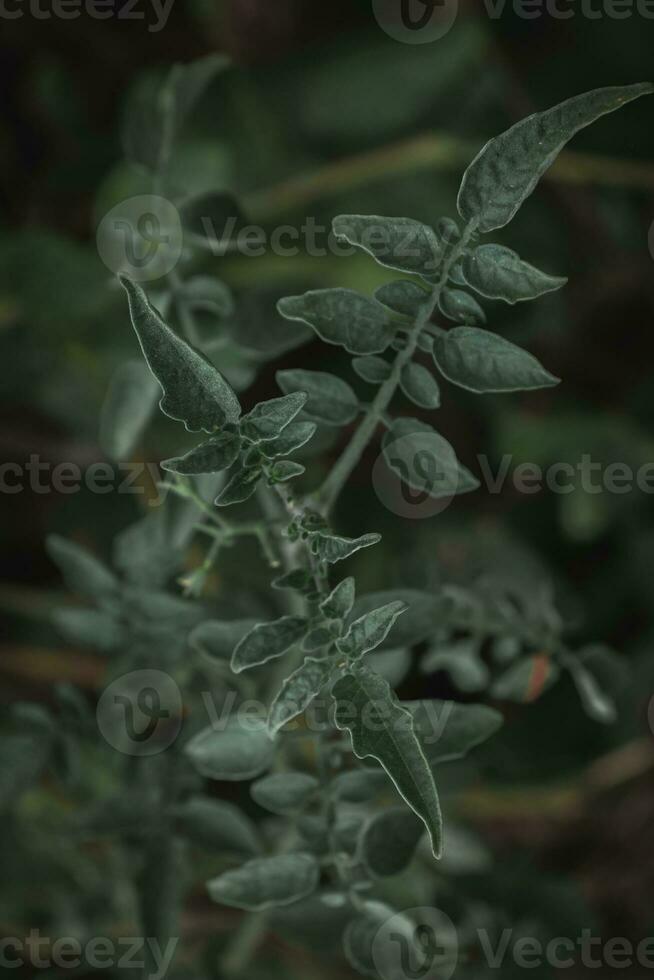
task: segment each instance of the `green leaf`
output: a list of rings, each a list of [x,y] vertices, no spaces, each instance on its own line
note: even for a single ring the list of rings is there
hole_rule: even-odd
[[[461,232],[456,222],[452,219],[448,217],[442,217],[437,222],[435,228],[440,239],[446,246],[450,247],[458,243],[461,238]]]
[[[418,843],[425,829],[424,825],[414,812],[403,807],[394,807],[373,816],[364,827],[359,842],[359,855],[369,872],[376,877],[385,877],[399,874],[410,863]]]
[[[86,646],[105,652],[111,652],[119,649],[127,642],[128,635],[124,626],[108,613],[92,609],[61,608],[55,611],[52,616],[53,624],[64,638],[75,645]]]
[[[232,670],[237,674],[281,656],[305,636],[308,629],[308,622],[304,617],[292,616],[285,616],[275,621],[257,625],[242,639],[234,650],[231,661]]]
[[[507,700],[519,703],[530,703],[535,701],[557,681],[561,669],[555,664],[548,655],[538,654],[524,658],[514,664],[495,681],[491,689],[492,696],[499,700]]]
[[[164,470],[184,475],[193,475],[219,472],[230,468],[238,457],[241,447],[241,439],[237,433],[226,430],[217,436],[199,445],[183,456],[162,461],[161,466]]]
[[[249,780],[259,775],[270,767],[275,753],[275,745],[271,739],[264,722],[250,716],[242,718],[237,715],[229,719],[224,728],[209,726],[193,737],[187,744],[184,751],[192,764],[201,775],[215,780],[234,781]]]
[[[334,638],[330,630],[324,626],[320,626],[311,630],[304,639],[302,646],[304,651],[311,653],[331,645]]]
[[[358,618],[365,613],[394,601],[400,601],[408,606],[408,614],[397,621],[386,640],[378,649],[390,650],[412,646],[429,639],[443,622],[443,610],[441,604],[434,595],[428,592],[410,589],[398,589],[368,593],[356,600],[353,615]]]
[[[419,964],[419,970],[411,971],[420,976],[428,977],[432,972],[427,965],[423,965],[424,956],[415,947],[415,925],[406,915],[394,912],[392,908],[378,901],[365,901],[364,912],[349,920],[343,935],[343,950],[347,960],[353,968],[363,975],[379,980],[380,974],[378,967],[381,961],[387,967],[388,977],[399,980],[406,976],[413,963]],[[397,953],[394,949],[388,948],[389,939],[394,944],[401,943],[400,950],[414,950],[408,953],[409,961],[404,965],[404,956],[398,962]],[[395,928],[391,937],[387,937],[381,928],[392,917]],[[397,972],[393,966],[397,963],[398,967]]]
[[[216,499],[215,504],[221,507],[243,502],[249,499],[255,492],[259,481],[262,475],[262,470],[260,466],[240,467],[234,474]]]
[[[67,587],[72,591],[91,599],[98,599],[114,595],[118,587],[118,579],[108,568],[85,549],[71,541],[57,535],[51,534],[46,538],[46,548],[50,557],[63,574]]]
[[[303,568],[297,568],[275,579],[271,584],[273,588],[281,590],[287,589],[304,593],[308,591],[314,591],[315,587],[310,572]]]
[[[293,391],[302,390],[309,396],[304,408],[304,414],[315,421],[330,425],[340,426],[348,424],[357,416],[359,409],[358,397],[347,383],[334,375],[323,372],[292,369],[277,372],[276,377],[277,382],[283,391]]]
[[[155,378],[142,360],[131,360],[120,366],[112,377],[101,411],[99,440],[102,448],[111,459],[122,461],[129,457],[151,417],[156,406],[159,387]]]
[[[250,855],[259,853],[261,849],[256,829],[249,817],[233,804],[217,799],[196,796],[174,807],[171,812],[177,823],[177,831],[196,845],[208,850],[234,852]]]
[[[303,474],[307,470],[303,465],[293,461],[287,460],[281,460],[274,463],[268,472],[269,482],[272,485],[282,483],[295,478]]]
[[[314,698],[322,689],[330,678],[333,668],[332,663],[328,660],[307,657],[301,666],[286,679],[271,705],[268,718],[268,729],[272,736],[277,733],[286,723],[304,712]]]
[[[306,444],[316,432],[317,426],[314,422],[292,422],[286,426],[278,438],[264,443],[259,446],[260,451],[268,458],[275,458],[289,455]]]
[[[595,721],[604,724],[613,724],[617,718],[617,712],[615,703],[611,697],[603,691],[596,677],[579,661],[571,657],[565,661],[576,687],[586,714]]]
[[[332,226],[335,237],[365,250],[383,266],[412,274],[417,274],[428,279],[436,275],[442,259],[442,247],[434,232],[430,227],[412,219],[374,216],[350,215],[340,215],[333,219]]]
[[[367,769],[363,768],[340,773],[332,780],[331,787],[335,795],[344,802],[355,803],[367,802],[388,790],[389,784],[386,773],[379,769]]]
[[[352,354],[374,354],[384,352],[392,339],[396,328],[386,308],[375,300],[364,296],[350,289],[334,288],[307,292],[303,295],[283,298],[278,302],[278,310],[284,318],[308,323],[325,342],[345,347]]]
[[[292,772],[272,774],[257,781],[251,787],[251,795],[256,803],[273,813],[281,815],[293,813],[302,810],[319,788],[318,780],[307,774]]]
[[[548,372],[534,356],[492,332],[473,327],[458,327],[435,339],[433,355],[435,363],[445,378],[456,385],[476,393],[502,393],[551,387],[559,384],[560,380]]]
[[[463,758],[474,748],[495,734],[503,724],[503,717],[499,712],[485,705],[477,704],[464,705],[449,701],[429,700],[402,702],[403,707],[410,711],[414,720],[414,728],[420,739],[424,754],[431,766]]]
[[[354,754],[361,759],[371,757],[376,759],[386,771],[405,801],[424,823],[430,835],[434,856],[440,857],[442,846],[442,817],[434,779],[415,732],[411,714],[403,708],[385,680],[364,666],[346,672],[334,685],[332,693],[336,701],[335,719],[337,727],[350,732]]]
[[[350,626],[346,635],[341,639],[336,641],[337,649],[346,656],[357,658],[374,649],[384,642],[396,621],[408,608],[402,601],[393,601],[385,606],[372,610],[353,622]]]
[[[353,359],[352,366],[356,374],[368,383],[376,384],[380,384],[386,380],[390,376],[392,368],[390,363],[377,356],[367,356]]]
[[[355,581],[353,577],[348,577],[340,582],[332,591],[329,596],[320,603],[320,609],[326,617],[333,619],[345,619],[351,611],[355,600]]]
[[[423,659],[420,666],[421,673],[428,674],[441,670],[447,672],[455,687],[465,693],[475,693],[485,689],[489,680],[489,671],[480,654],[480,639],[474,635],[445,644],[437,643],[428,652]]]
[[[189,637],[189,645],[195,650],[218,660],[230,660],[235,648],[245,635],[249,633],[257,623],[253,618],[233,621],[216,621],[210,620],[202,623],[193,630]]]
[[[437,499],[471,491],[479,488],[479,481],[457,460],[454,450],[446,440],[432,429],[416,420],[396,419],[384,438],[383,453],[389,468],[399,475],[403,482],[417,492]]]
[[[170,329],[149,303],[141,287],[122,275],[120,281],[128,295],[131,318],[147,363],[164,391],[160,404],[161,410],[171,418],[183,422],[189,431],[213,431],[238,420],[241,410],[236,395],[214,366]]]
[[[478,247],[464,257],[462,268],[467,283],[480,294],[491,299],[502,300],[510,304],[534,299],[561,288],[567,283],[567,279],[548,275],[520,259],[517,253],[506,247],[494,244],[487,244]]]
[[[332,564],[348,558],[361,549],[375,545],[381,540],[381,535],[374,533],[368,533],[354,539],[318,532],[308,535],[312,552],[321,560]]]
[[[221,318],[231,315],[234,311],[234,300],[230,289],[225,283],[212,276],[199,275],[190,277],[184,281],[177,295],[182,299],[189,308]],[[203,215],[208,213],[204,210]]]
[[[440,404],[440,390],[438,384],[429,371],[419,363],[411,362],[403,367],[400,382],[400,387],[407,398],[420,407],[428,409],[437,409]]]
[[[307,896],[317,889],[319,878],[319,866],[315,857],[305,853],[293,853],[251,860],[239,868],[225,873],[207,883],[209,895],[215,902],[249,911],[259,911],[277,906],[287,905]]]
[[[502,227],[510,221],[564,146],[576,133],[605,114],[613,111],[632,100],[654,91],[654,85],[647,83],[620,87],[601,88],[572,98],[546,111],[529,116],[486,144],[465,172],[458,197],[458,212],[466,222],[475,221],[480,232],[486,232]]]
[[[414,319],[429,300],[431,294],[421,286],[414,282],[406,280],[399,280],[385,284],[377,289],[374,295],[379,302],[400,315]]]
[[[240,431],[243,436],[255,442],[273,440],[278,438],[287,425],[291,422],[304,406],[308,396],[303,392],[295,392],[281,397],[257,404],[248,415],[244,416],[240,423]]]
[[[475,324],[486,322],[486,314],[475,298],[462,290],[444,287],[439,296],[439,308],[441,313],[449,319],[458,323]]]

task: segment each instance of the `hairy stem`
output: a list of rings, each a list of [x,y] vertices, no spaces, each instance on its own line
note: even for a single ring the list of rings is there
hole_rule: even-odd
[[[412,359],[415,353],[419,336],[428,324],[436,308],[441,291],[446,284],[452,267],[463,252],[475,231],[474,223],[470,223],[464,230],[460,241],[445,258],[440,278],[434,286],[429,298],[421,309],[409,333],[405,347],[398,353],[392,366],[391,374],[381,386],[358,428],[315,497],[319,511],[325,516],[331,511],[349,477],[356,466],[388,409],[399,385],[403,369]]]

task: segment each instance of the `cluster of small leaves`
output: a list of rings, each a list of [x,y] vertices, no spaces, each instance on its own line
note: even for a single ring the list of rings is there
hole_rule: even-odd
[[[595,91],[525,120],[487,144],[465,174],[457,202],[461,224],[445,217],[433,229],[414,220],[350,215],[334,219],[334,233],[406,277],[388,282],[371,298],[348,289],[322,289],[280,300],[279,313],[351,353],[354,373],[377,390],[371,405],[363,406],[348,381],[324,372],[282,369],[277,376],[282,395],[244,410],[220,366],[163,319],[172,296],[150,292],[123,276],[133,325],[148,366],[162,392],[161,411],[204,439],[194,450],[161,464],[193,500],[192,481],[203,474],[226,474],[215,504],[201,510],[218,535],[238,536],[240,526],[223,524],[222,509],[258,495],[279,510],[274,547],[283,566],[271,584],[282,614],[275,618],[209,619],[192,604],[159,591],[171,571],[162,567],[161,583],[145,582],[130,567],[130,546],[119,542],[115,563],[126,581],[76,548],[54,538],[50,549],[72,588],[96,603],[97,609],[68,612],[67,634],[84,643],[102,637],[107,650],[146,651],[159,664],[163,646],[184,634],[192,649],[229,668],[236,685],[252,677],[255,690],[267,692],[266,710],[245,717],[236,705],[223,727],[191,728],[184,755],[198,775],[209,780],[250,781],[253,803],[293,828],[277,849],[240,809],[187,789],[169,803],[165,815],[188,840],[226,852],[235,865],[207,883],[210,897],[222,904],[257,913],[318,897],[325,907],[349,912],[342,945],[349,962],[364,973],[376,975],[371,945],[381,922],[394,912],[373,897],[377,879],[400,872],[411,860],[425,829],[436,858],[443,850],[442,814],[437,787],[438,766],[463,756],[498,729],[503,717],[489,706],[400,701],[383,669],[384,656],[391,655],[396,683],[406,670],[412,648],[426,642],[422,671],[446,670],[467,695],[490,688],[492,698],[528,701],[554,679],[558,664],[569,668],[594,716],[607,720],[612,713],[587,666],[588,651],[575,658],[565,650],[550,603],[535,617],[508,607],[504,596],[450,591],[437,596],[408,590],[359,596],[351,575],[332,582],[333,566],[380,541],[376,533],[344,538],[329,524],[330,509],[378,424],[385,426],[383,449],[388,465],[411,487],[437,497],[473,490],[478,484],[436,429],[421,420],[389,415],[397,391],[420,409],[435,410],[442,400],[439,378],[478,394],[552,387],[558,381],[534,357],[486,328],[481,299],[523,302],[560,288],[566,280],[539,271],[501,244],[478,244],[477,237],[507,225],[566,142],[582,127],[653,88],[647,85]],[[129,155],[161,181],[181,119],[216,66],[203,64],[174,72],[161,93],[143,111],[143,130],[130,130]],[[363,416],[324,486],[310,495],[294,492],[285,484],[305,471],[291,456],[312,439],[318,425],[347,427]],[[222,287],[188,282],[173,289],[172,305],[182,297],[187,313],[228,304]],[[192,228],[207,202],[190,202],[185,213]],[[484,657],[488,645],[499,676],[491,678]],[[292,749],[306,738],[313,742],[312,754]],[[430,475],[415,463],[426,456],[435,464]]]

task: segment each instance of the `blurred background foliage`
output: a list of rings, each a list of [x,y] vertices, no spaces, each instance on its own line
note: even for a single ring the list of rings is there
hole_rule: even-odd
[[[0,229],[0,344],[3,459],[24,464],[35,453],[52,465],[72,461],[83,468],[105,458],[98,437],[100,412],[114,368],[138,353],[124,302],[95,248],[95,228],[111,206],[144,190],[143,179],[122,157],[120,127],[128,97],[172,64],[215,51],[229,53],[235,66],[216,80],[199,104],[174,160],[175,181],[183,191],[226,190],[236,193],[248,217],[271,231],[280,224],[301,225],[310,217],[327,228],[335,213],[407,215],[429,223],[453,211],[461,172],[484,140],[526,114],[593,87],[652,79],[654,25],[635,14],[629,19],[520,19],[507,7],[499,19],[490,19],[483,4],[463,3],[450,34],[432,45],[402,45],[382,33],[366,0],[308,4],[303,0],[176,0],[165,28],[148,32],[147,21],[39,20],[29,15],[1,23],[3,220]],[[501,911],[509,922],[538,920],[550,934],[575,934],[583,925],[637,940],[653,930],[649,835],[654,808],[654,746],[647,716],[654,685],[654,497],[643,493],[519,494],[509,480],[499,495],[484,490],[458,499],[445,513],[427,521],[397,521],[374,496],[369,473],[379,448],[372,447],[343,498],[337,520],[346,531],[380,530],[385,550],[360,561],[361,582],[370,588],[466,581],[481,571],[549,580],[576,642],[606,641],[623,656],[624,676],[612,680],[621,716],[608,728],[583,718],[567,679],[531,706],[510,709],[505,729],[451,779],[452,813],[480,833],[475,842],[453,835],[451,861],[460,888],[450,900]],[[654,458],[653,344],[654,266],[647,239],[654,212],[654,134],[648,102],[628,107],[580,135],[501,240],[550,273],[570,276],[569,287],[528,307],[492,309],[489,323],[536,354],[564,384],[537,394],[476,398],[449,387],[438,423],[465,465],[479,475],[479,452],[494,472],[509,453],[513,464],[581,460],[641,466]],[[43,548],[44,534],[56,530],[105,555],[115,534],[145,511],[154,486],[151,472],[140,495],[24,492],[3,495],[0,603],[5,624],[0,651],[3,705],[29,698],[53,706],[56,682],[77,683],[91,707],[106,669],[97,655],[67,648],[51,626],[50,612],[61,600],[61,583]],[[106,880],[121,881],[110,845],[98,856],[50,834],[71,801],[48,784],[25,797],[25,813],[39,817],[22,850],[0,851],[7,887],[0,903],[2,933],[17,934],[33,925],[69,929],[82,913],[106,922]],[[220,276],[239,294],[262,288],[277,296],[311,286],[345,285],[370,292],[387,277],[367,258],[312,257],[301,252],[295,257],[205,257],[201,271]],[[280,357],[271,349],[231,368],[247,406],[273,394],[275,367],[343,368],[340,353],[315,343]],[[131,457],[151,464],[180,450],[176,428],[160,416],[150,424]],[[193,941],[231,928],[229,915],[206,905],[199,890],[184,923]],[[451,694],[446,674],[426,680],[411,673],[402,688],[405,697]],[[310,967],[292,945],[274,950],[273,961],[298,976]],[[212,584],[219,597],[223,578],[243,584],[243,555],[235,553]],[[112,775],[88,761],[86,780],[107,790]],[[434,900],[415,873],[405,895]],[[336,444],[315,464],[314,477],[335,458]],[[325,960],[314,975],[335,976],[339,967]],[[502,873],[486,874],[493,854]]]

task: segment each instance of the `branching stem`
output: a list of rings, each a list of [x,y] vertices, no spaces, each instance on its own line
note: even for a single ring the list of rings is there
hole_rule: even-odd
[[[374,435],[377,428],[386,413],[399,385],[403,369],[412,359],[416,351],[419,335],[427,326],[436,308],[442,289],[446,285],[452,267],[463,253],[475,231],[474,223],[470,223],[465,229],[459,242],[445,258],[440,278],[434,286],[429,298],[421,309],[409,333],[405,347],[396,356],[390,375],[382,385],[360,424],[315,498],[318,510],[326,517],[331,511],[348,479]]]

